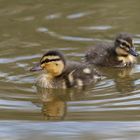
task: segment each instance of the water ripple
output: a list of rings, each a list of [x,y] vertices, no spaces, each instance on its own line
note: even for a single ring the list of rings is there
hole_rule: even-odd
[[[75,13],[67,16],[68,19],[76,19],[84,17],[89,15],[93,12],[78,12],[80,13]]]
[[[42,27],[40,27],[36,30],[39,32],[47,33],[49,35],[58,39],[70,41],[78,41],[83,42],[81,41],[86,42],[102,41],[100,39],[94,38],[79,37],[73,36],[65,36],[52,31],[51,32],[48,28]]]
[[[104,25],[100,26],[89,26],[79,27],[79,29],[86,30],[97,30],[102,31],[112,29],[114,27],[107,25]]]
[[[50,20],[57,19],[61,17],[63,15],[60,13],[54,13],[56,14],[52,14],[45,17],[45,19]]]
[[[26,56],[21,56],[13,58],[0,58],[0,64],[14,63],[15,62],[29,60],[35,58],[37,58],[41,56],[38,54],[34,54],[36,55]]]

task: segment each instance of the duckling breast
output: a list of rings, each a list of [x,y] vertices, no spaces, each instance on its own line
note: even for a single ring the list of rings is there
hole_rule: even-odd
[[[132,56],[133,55],[129,55],[127,56],[123,57],[125,56],[118,56],[118,61],[122,61],[120,62],[125,66],[129,66],[135,64],[137,61],[136,57]]]
[[[36,85],[42,88],[61,88],[66,89],[67,87],[67,85],[65,79],[61,77],[53,78],[54,79],[50,78],[47,74],[41,74],[38,78],[36,84]]]
[[[50,78],[50,76],[49,78],[47,74],[41,74],[37,79],[36,85],[40,87],[47,88],[52,88],[53,86],[53,82]]]

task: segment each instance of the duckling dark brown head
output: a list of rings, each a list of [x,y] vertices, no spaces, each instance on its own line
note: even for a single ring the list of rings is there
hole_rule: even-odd
[[[29,71],[36,71],[43,70],[47,72],[49,74],[55,77],[56,76],[62,75],[61,74],[63,71],[65,67],[65,63],[66,64],[64,56],[58,51],[49,51],[43,55],[41,59],[39,64],[38,64]]]
[[[139,56],[138,55],[138,54],[135,50],[135,48],[132,41],[132,36],[129,34],[125,33],[121,33],[116,37],[115,41],[114,46],[115,44],[115,52],[116,52],[118,56],[126,56],[131,55],[135,57]]]

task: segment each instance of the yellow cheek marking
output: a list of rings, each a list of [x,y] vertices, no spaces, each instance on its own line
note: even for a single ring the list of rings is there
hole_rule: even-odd
[[[117,47],[116,49],[116,53],[119,55],[129,55],[128,54],[126,51],[119,47]],[[118,56],[120,57],[122,56]]]

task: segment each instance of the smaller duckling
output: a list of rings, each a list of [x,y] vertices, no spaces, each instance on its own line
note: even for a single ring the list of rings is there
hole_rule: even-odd
[[[120,67],[126,67],[131,66],[136,63],[136,58],[138,55],[138,54],[135,50],[135,48],[132,41],[132,37],[129,34],[125,33],[120,33],[116,38],[114,42],[114,45],[106,44],[102,44],[95,46],[88,50],[85,56],[86,62],[88,62],[88,63],[100,66]]]
[[[89,65],[78,62],[72,62],[66,61],[66,60],[64,56],[61,52],[52,50],[53,51],[48,51],[46,54],[45,53],[41,59],[39,64],[32,68],[31,69],[30,71],[35,71],[42,70],[42,72],[38,78],[37,81],[37,86],[45,88],[67,88],[81,86],[88,85],[89,83],[97,81],[97,79],[100,79],[101,75],[97,73],[95,69]]]

